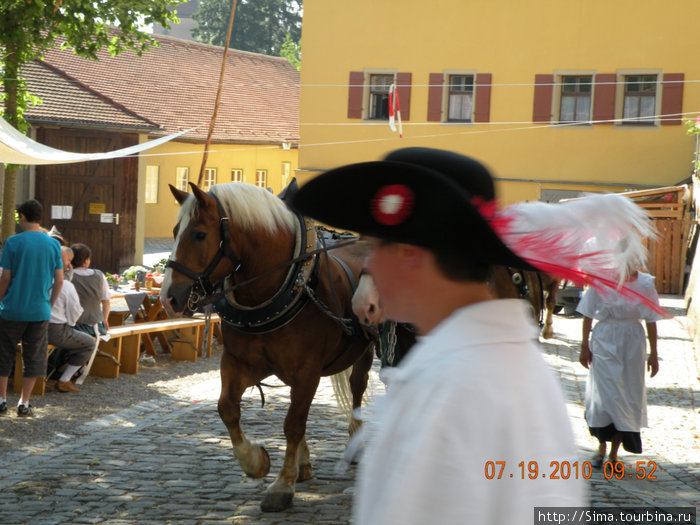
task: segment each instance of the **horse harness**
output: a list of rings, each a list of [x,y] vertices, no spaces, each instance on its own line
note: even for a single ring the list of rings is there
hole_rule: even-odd
[[[240,267],[240,260],[231,247],[229,227],[229,222],[216,195],[209,193],[216,201],[220,219],[219,225],[221,240],[219,247],[212,260],[203,271],[198,273],[173,260],[169,260],[165,265],[185,275],[194,281],[187,307],[193,311],[204,305],[211,304],[218,315],[226,322],[242,332],[256,334],[271,332],[291,322],[310,300],[325,314],[340,324],[347,335],[353,335],[358,324],[356,320],[339,317],[341,313],[332,284],[331,292],[338,315],[334,314],[314,293],[319,281],[320,266],[317,256],[337,246],[326,247],[326,240],[321,232],[317,232],[313,220],[296,213],[297,222],[295,251],[292,259],[252,279],[236,284],[232,273],[224,279],[223,290],[217,292],[209,278],[220,261],[225,257],[232,261],[237,271]],[[251,307],[239,304],[235,299],[233,291],[248,282],[288,266],[289,270],[282,285],[274,296],[260,304]],[[337,257],[330,255],[343,268],[354,291],[357,286],[355,278],[346,264]]]
[[[518,268],[508,266],[507,269],[511,278],[511,281],[518,291],[518,295],[522,299],[528,300],[532,304],[530,299],[534,291],[528,286],[524,271]],[[544,323],[543,311],[545,302],[545,294],[541,274],[540,272],[535,272],[538,278],[540,293],[540,305],[539,314],[536,313],[537,318],[536,320],[541,328]]]

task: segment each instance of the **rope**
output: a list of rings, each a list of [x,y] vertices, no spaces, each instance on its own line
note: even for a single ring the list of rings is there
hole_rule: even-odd
[[[204,149],[203,158],[198,179],[197,186],[201,186],[208,157],[208,153],[212,138],[217,116],[224,82],[223,83],[230,41],[237,2],[237,0],[233,0],[232,8],[229,20],[228,29],[223,56],[218,87],[214,107],[214,111],[211,119],[208,133]]]

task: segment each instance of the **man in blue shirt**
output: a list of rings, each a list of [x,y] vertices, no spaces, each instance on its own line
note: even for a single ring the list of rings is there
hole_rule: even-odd
[[[30,416],[33,412],[29,403],[30,395],[37,378],[46,375],[48,327],[52,306],[59,294],[63,283],[63,269],[59,243],[42,231],[40,224],[43,208],[37,200],[30,200],[18,206],[19,224],[22,232],[7,239],[0,257],[2,272],[0,276],[0,415],[7,412],[7,385],[18,342],[22,342],[23,377],[21,397],[17,407],[17,416]]]

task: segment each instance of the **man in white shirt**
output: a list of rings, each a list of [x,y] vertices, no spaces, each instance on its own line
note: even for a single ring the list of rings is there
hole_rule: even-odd
[[[406,148],[392,153],[383,161],[361,163],[332,170],[308,182],[293,199],[295,209],[332,226],[360,232],[370,247],[365,270],[372,275],[388,317],[413,324],[421,337],[390,377],[386,397],[377,402],[375,415],[366,425],[369,439],[358,474],[353,523],[360,525],[462,524],[531,525],[536,507],[581,506],[585,503],[583,478],[561,388],[541,356],[536,329],[524,301],[516,299],[495,300],[486,281],[494,264],[531,268],[501,241],[490,221],[496,208],[493,181],[485,167],[472,159],[449,152],[422,148]],[[559,470],[564,465],[579,472],[563,480]]]
[[[48,336],[48,342],[63,350],[68,363],[56,385],[57,390],[64,392],[78,392],[82,391],[70,380],[77,371],[88,362],[95,345],[95,339],[88,334],[73,328],[83,312],[78,295],[74,286],[69,280],[64,280],[63,287],[51,311],[51,317],[49,321]],[[63,246],[61,252],[64,268],[69,268],[73,257],[73,252],[71,248]]]

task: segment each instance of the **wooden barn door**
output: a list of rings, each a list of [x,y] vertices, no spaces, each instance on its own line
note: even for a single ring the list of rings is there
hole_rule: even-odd
[[[44,216],[43,225],[49,229],[54,224],[69,243],[83,243],[90,247],[92,254],[92,267],[115,273],[122,267],[133,263],[135,247],[135,223],[138,167],[136,158],[122,158],[109,160],[42,166],[36,168],[36,198],[44,205]],[[138,136],[69,129],[42,129],[38,130],[38,141],[49,146],[68,151],[86,153],[111,151],[139,143]]]

